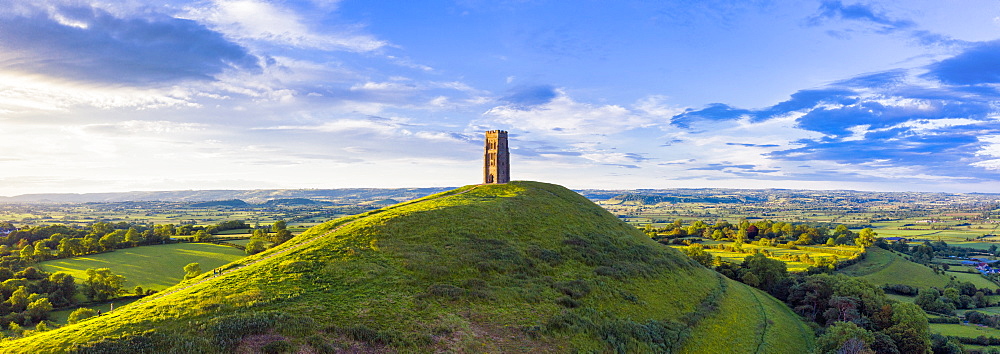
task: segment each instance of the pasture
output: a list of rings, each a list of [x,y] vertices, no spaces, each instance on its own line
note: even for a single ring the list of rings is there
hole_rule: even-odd
[[[983,327],[972,324],[957,324],[935,323],[931,323],[930,328],[931,332],[947,336],[954,336],[972,338],[980,336],[993,337],[1000,337],[1000,329],[996,329],[987,327]]]
[[[720,257],[725,261],[732,263],[740,263],[748,256],[752,255],[755,249],[763,251],[765,250],[773,254],[771,258],[780,260],[786,263],[788,271],[803,271],[814,264],[811,264],[785,258],[788,257],[807,256],[812,259],[827,258],[835,256],[840,260],[845,260],[851,257],[849,256],[834,254],[837,252],[860,252],[860,248],[851,246],[840,246],[830,247],[817,245],[809,246],[810,250],[782,248],[780,247],[762,246],[753,244],[743,244],[742,246],[746,253],[734,252],[713,248],[719,245],[726,245],[733,246],[735,242],[717,241],[708,241],[700,243],[706,247],[705,251],[709,253],[714,257]],[[671,245],[671,247],[681,250],[688,246],[682,245]]]
[[[145,246],[117,250],[109,252],[78,257],[41,262],[37,265],[46,272],[68,272],[80,282],[86,278],[86,268],[109,268],[113,273],[125,276],[125,287],[128,291],[138,285],[145,289],[161,290],[174,285],[183,279],[184,274],[183,267],[190,263],[200,263],[202,270],[206,272],[244,257],[246,252],[233,247],[204,243],[179,243],[163,245]]]
[[[838,271],[841,273],[865,279],[877,285],[894,284],[903,284],[921,288],[946,286],[950,280],[950,276],[937,274],[929,267],[910,261],[903,256],[891,251],[884,250],[877,247],[870,247],[866,253],[866,258],[862,261]]]

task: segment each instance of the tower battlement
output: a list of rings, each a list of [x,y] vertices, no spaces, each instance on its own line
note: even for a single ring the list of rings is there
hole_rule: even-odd
[[[510,181],[509,162],[508,135],[507,131],[499,130],[490,130],[485,133],[484,160],[484,184],[508,183]]]

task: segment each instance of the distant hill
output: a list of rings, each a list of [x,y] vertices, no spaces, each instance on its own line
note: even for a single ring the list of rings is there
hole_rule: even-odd
[[[653,189],[609,190],[589,189],[576,191],[589,199],[597,201],[611,200],[640,202],[644,204],[655,204],[661,202],[748,203],[762,203],[772,201],[806,204],[827,203],[843,204],[850,203],[893,202],[925,203],[965,201],[995,203],[1000,194],[975,193],[971,194],[899,192],[870,192],[837,190],[828,191],[774,189],[736,189],[705,188],[701,189]],[[405,201],[452,189],[451,187],[431,187],[427,188],[353,188],[331,189],[273,189],[251,190],[205,190],[67,194],[28,194],[11,197],[0,197],[0,203],[69,203],[151,201],[176,202],[201,202],[239,199],[251,204],[261,204],[270,200],[291,199],[300,199],[350,204],[380,200],[394,200]]]
[[[330,204],[327,202],[323,202],[310,199],[302,198],[284,198],[280,199],[275,199],[269,200],[259,205],[267,207],[286,206],[309,205],[315,205]]]
[[[350,203],[358,201],[389,199],[409,200],[451,189],[453,187],[433,187],[429,188],[354,188],[332,189],[284,189],[262,190],[212,190],[166,191],[109,193],[65,194],[28,194],[11,197],[0,197],[0,203],[77,203],[100,202],[153,201],[178,202],[196,202],[230,200],[238,199],[250,203],[264,203],[269,200],[294,199],[307,199],[325,201]]]
[[[239,199],[233,199],[231,200],[212,201],[204,202],[200,202],[191,204],[190,206],[195,207],[214,207],[218,206],[229,207],[246,207],[251,205]]]
[[[210,272],[102,316],[25,338],[0,342],[0,351],[53,352],[79,350],[90,352],[259,352],[266,350],[294,352],[734,352],[802,353],[812,349],[813,333],[788,307],[764,293],[728,279],[657,243],[582,196],[559,186],[535,182],[515,182],[503,185],[469,186],[318,225],[280,246],[223,267],[224,273],[216,277]]]
[[[698,202],[703,203],[758,203],[766,201],[766,198],[755,196],[678,196],[656,195],[629,193],[631,194],[623,194],[615,196],[609,199],[610,201],[625,202],[635,202],[646,205],[653,205],[665,202],[678,203],[694,203]]]

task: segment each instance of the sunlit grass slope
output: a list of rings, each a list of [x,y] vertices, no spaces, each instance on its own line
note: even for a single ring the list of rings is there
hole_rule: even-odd
[[[279,349],[313,352],[341,350],[368,352],[533,352],[698,352],[722,346],[736,352],[795,352],[812,346],[812,334],[788,308],[765,294],[719,276],[672,249],[661,246],[580,195],[559,186],[535,182],[516,182],[504,185],[470,186],[319,225],[274,249],[224,267],[235,271],[213,278],[210,273],[178,285],[179,290],[159,298],[145,299],[100,317],[19,340],[0,342],[0,352],[78,350],[93,352],[252,352]]]
[[[894,284],[904,284],[920,288],[935,287],[945,287],[949,282],[950,276],[937,274],[929,267],[910,261],[903,256],[893,252],[876,247],[867,248],[865,259],[840,271],[845,274],[862,278],[877,285]]]

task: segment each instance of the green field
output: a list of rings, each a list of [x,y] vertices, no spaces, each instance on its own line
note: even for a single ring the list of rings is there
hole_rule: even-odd
[[[967,309],[957,310],[956,313],[961,314],[963,314],[970,311],[974,311],[986,313],[995,315],[1000,314],[1000,307],[996,306],[992,306],[994,307],[977,308],[973,309]]]
[[[997,284],[987,279],[977,272],[973,273],[963,272],[953,272],[949,271],[945,273],[950,276],[954,276],[957,280],[965,282],[969,282],[973,284],[978,288],[985,288],[992,289],[996,290],[1000,288]]]
[[[112,310],[112,304],[115,309],[117,309],[134,302],[138,300],[138,298],[120,298],[120,299],[100,304],[89,306],[82,306],[103,312],[101,313],[106,313]],[[50,320],[57,324],[62,325],[67,324],[69,315],[76,309],[68,309],[66,310],[52,311],[50,314]]]
[[[710,253],[714,257],[720,257],[725,261],[736,264],[740,263],[748,256],[752,255],[753,250],[766,250],[774,255],[772,258],[785,262],[789,271],[796,272],[805,270],[814,264],[805,263],[782,258],[784,256],[789,256],[808,255],[811,259],[827,258],[835,256],[840,260],[845,260],[851,257],[812,250],[793,249],[776,247],[768,247],[751,244],[743,244],[742,246],[748,253],[731,252],[713,248],[713,246],[720,244],[724,244],[732,246],[735,242],[717,241],[706,241],[701,243],[705,248],[706,252]],[[852,246],[840,246],[830,247],[818,245],[810,246],[820,249],[828,249],[832,251],[841,251],[860,252],[860,248]],[[682,251],[686,245],[671,245],[669,246]]]
[[[930,328],[932,333],[936,333],[947,336],[955,336],[973,338],[980,336],[995,337],[1000,337],[1000,329],[997,329],[968,324],[957,324],[931,323]]]
[[[145,246],[116,250],[116,251],[72,258],[46,261],[38,264],[41,269],[47,272],[63,271],[72,274],[79,282],[86,278],[86,268],[110,268],[113,273],[122,275],[126,277],[125,287],[130,290],[137,285],[147,289],[161,290],[176,284],[184,277],[183,267],[190,263],[200,263],[202,270],[206,272],[246,256],[245,252],[233,247],[204,243],[179,243],[163,245]]]
[[[899,254],[876,247],[872,247],[866,252],[867,256],[864,260],[838,271],[846,275],[859,277],[877,285],[894,284],[904,284],[920,288],[937,287],[945,287],[948,283],[951,277],[934,273],[931,268],[908,260]]]
[[[891,294],[887,293],[886,296],[891,299],[898,301],[903,302],[913,303],[915,301],[915,297],[911,296],[907,296],[895,294]]]

